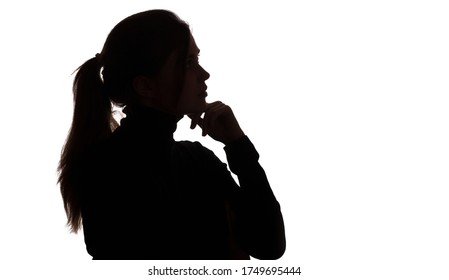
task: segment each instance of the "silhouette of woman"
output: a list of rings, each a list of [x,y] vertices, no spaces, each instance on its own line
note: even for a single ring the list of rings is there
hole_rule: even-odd
[[[206,103],[206,82],[210,75],[198,63],[199,50],[187,24],[172,12],[164,10],[150,10],[135,14],[123,20],[112,29],[101,52],[81,65],[77,70],[73,85],[74,107],[73,121],[58,166],[58,179],[70,228],[74,233],[83,228],[87,252],[95,259],[248,259],[252,257],[260,259],[278,259],[285,252],[285,237],[283,220],[279,205],[270,187],[263,169],[258,162],[258,153],[239,125],[230,107],[220,102]],[[238,176],[240,186],[233,179],[227,168],[212,152],[197,142],[174,141],[173,136],[178,121],[185,115],[191,117],[191,128],[201,127],[203,136],[208,135],[224,144],[230,170]],[[126,115],[118,124],[112,116],[113,105],[121,107]]]

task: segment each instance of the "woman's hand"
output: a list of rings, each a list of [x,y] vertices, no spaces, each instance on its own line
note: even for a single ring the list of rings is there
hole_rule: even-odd
[[[215,140],[220,142],[226,145],[244,136],[245,135],[238,123],[230,107],[226,105],[219,101],[214,102],[206,104],[206,109],[204,113],[204,117],[202,118],[203,113],[199,114],[194,114],[188,115],[191,120],[191,124],[190,128],[193,129],[198,125],[202,128],[202,135],[204,136],[209,135]]]

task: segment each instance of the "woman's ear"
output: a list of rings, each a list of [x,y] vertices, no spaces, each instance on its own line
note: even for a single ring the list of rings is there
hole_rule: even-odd
[[[150,98],[154,96],[155,94],[155,84],[154,80],[142,75],[140,75],[134,78],[132,83],[134,91],[138,94],[138,96],[146,98],[150,97]]]

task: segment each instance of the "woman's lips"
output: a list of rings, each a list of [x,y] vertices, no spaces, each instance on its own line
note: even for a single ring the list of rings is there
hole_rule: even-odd
[[[205,86],[203,91],[198,95],[202,97],[207,97],[207,86]]]

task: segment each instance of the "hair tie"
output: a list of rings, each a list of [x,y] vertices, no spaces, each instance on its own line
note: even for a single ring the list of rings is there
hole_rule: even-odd
[[[101,54],[99,53],[98,52],[95,56],[96,59],[99,64],[101,60]]]

